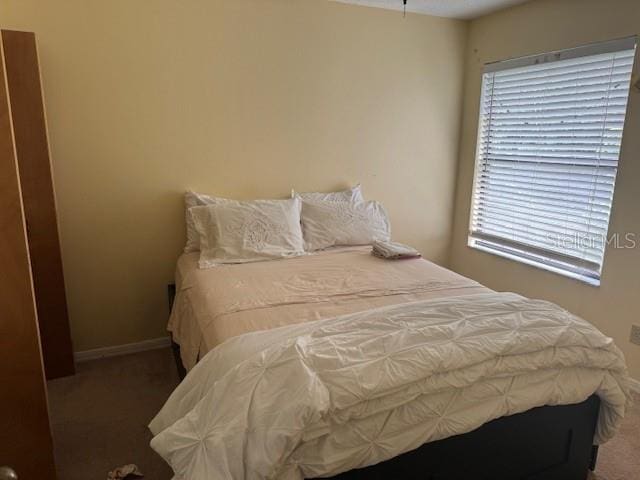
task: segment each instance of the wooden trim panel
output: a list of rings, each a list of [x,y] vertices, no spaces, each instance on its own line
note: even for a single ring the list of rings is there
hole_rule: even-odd
[[[52,441],[48,417],[46,391],[43,375],[36,311],[35,307],[18,172],[15,153],[10,111],[8,103],[2,42],[0,38],[0,269],[0,351],[3,357],[0,366],[0,465],[9,465],[17,472],[20,479],[37,479],[50,480],[56,478],[54,465]]]
[[[68,317],[51,168],[35,35],[31,33],[2,30],[2,37],[6,68],[6,74],[22,193],[35,294],[46,376],[50,379],[73,374],[75,369]]]

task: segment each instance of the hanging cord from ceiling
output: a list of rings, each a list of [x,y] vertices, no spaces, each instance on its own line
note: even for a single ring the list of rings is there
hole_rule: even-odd
[[[403,0],[403,18],[406,17],[406,10],[407,0]]]

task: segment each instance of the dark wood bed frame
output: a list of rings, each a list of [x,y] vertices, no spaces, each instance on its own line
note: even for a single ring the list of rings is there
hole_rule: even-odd
[[[424,444],[419,448],[373,466],[349,471],[330,478],[336,480],[573,480],[586,480],[588,470],[595,470],[598,448],[592,444],[598,416],[600,401],[595,394],[583,402],[572,405],[538,407],[522,413],[496,419],[471,432]],[[180,358],[179,345],[171,342],[180,380],[184,378],[186,372]],[[169,304],[171,309],[175,295],[175,284],[168,287]]]

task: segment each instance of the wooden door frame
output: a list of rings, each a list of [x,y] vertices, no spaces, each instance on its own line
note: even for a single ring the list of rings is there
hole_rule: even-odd
[[[46,378],[50,379],[75,374],[75,368],[68,316],[64,278],[59,238],[54,188],[36,39],[35,33],[7,30],[1,30],[6,81],[20,182],[23,207],[26,225],[31,267]]]
[[[52,480],[56,478],[52,440],[48,414],[47,398],[31,272],[14,137],[8,96],[4,54],[0,37],[0,207],[0,272],[0,350],[3,360],[0,364],[0,383],[2,390],[0,397],[0,465],[8,465],[16,471],[20,479],[33,479]]]

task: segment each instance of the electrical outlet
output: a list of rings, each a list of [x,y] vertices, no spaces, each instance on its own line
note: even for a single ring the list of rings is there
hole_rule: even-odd
[[[632,344],[640,345],[640,325],[635,325],[634,323],[631,328],[630,340]]]

